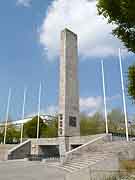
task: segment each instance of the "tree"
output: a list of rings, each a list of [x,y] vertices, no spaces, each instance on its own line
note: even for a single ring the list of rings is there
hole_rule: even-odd
[[[105,132],[105,124],[103,118],[101,114],[97,112],[98,113],[96,113],[92,116],[90,117],[84,114],[81,114],[80,119],[80,133],[83,137],[85,135],[89,135],[103,133]]]
[[[46,130],[45,128],[45,131],[42,130],[41,135],[42,137],[47,138],[51,138],[59,136],[58,135],[58,120],[56,119],[52,119],[52,121],[49,125],[48,123]]]
[[[135,64],[131,66],[128,68],[128,93],[131,98],[133,101],[134,103],[135,101]]]
[[[3,134],[4,133],[0,132],[0,145],[3,141]]]
[[[98,0],[97,6],[99,15],[101,15],[101,14],[106,18],[107,18],[109,23],[114,23],[116,26],[116,28],[114,28],[113,33],[116,36],[121,40],[128,49],[130,51],[135,52],[135,1],[131,0]]]
[[[13,125],[9,125],[7,128],[6,143],[9,144],[19,143],[20,139],[20,130],[18,129]],[[4,131],[3,134],[4,136]]]
[[[20,129],[19,129],[14,125],[10,124],[12,125],[8,125],[7,127],[6,138],[6,144],[16,144],[20,142]],[[4,128],[1,128],[0,135],[0,143],[3,143],[5,130]]]
[[[124,123],[124,113],[119,109],[112,109],[112,111],[108,113],[108,119],[115,122],[120,123]]]
[[[58,135],[58,122],[57,118],[53,119],[52,119],[51,123],[47,124],[44,121],[43,123],[43,119],[40,118],[39,121],[40,121],[39,126],[39,137],[42,138],[48,138],[57,137]],[[38,116],[35,116],[32,120],[24,124],[24,135],[28,138],[36,138],[37,136],[37,126]]]
[[[108,124],[109,132],[118,133],[125,133],[125,124],[124,117],[125,119],[124,114],[120,109],[112,109],[112,111],[108,113]]]
[[[113,23],[116,25],[112,33],[116,36],[122,41],[129,51],[133,51],[131,52],[135,53],[135,1],[133,0],[98,0],[97,5],[99,15],[103,15],[106,19],[107,18],[109,23]],[[129,68],[128,73],[128,93],[132,100],[135,101],[135,65],[131,65]]]
[[[36,138],[37,136],[37,128],[38,116],[35,116],[32,120],[24,124],[24,135],[29,138]],[[44,123],[43,122],[43,121],[40,117],[39,120],[39,138],[41,136],[41,132],[45,131],[47,127],[48,126]]]

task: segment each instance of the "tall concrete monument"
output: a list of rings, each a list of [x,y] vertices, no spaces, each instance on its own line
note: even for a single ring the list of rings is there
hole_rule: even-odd
[[[59,132],[58,130],[59,137],[66,137],[79,136],[80,134],[79,110],[79,94],[78,75],[78,54],[77,39],[77,35],[67,29],[64,29],[61,33],[61,43],[60,62],[60,75],[59,104]]]

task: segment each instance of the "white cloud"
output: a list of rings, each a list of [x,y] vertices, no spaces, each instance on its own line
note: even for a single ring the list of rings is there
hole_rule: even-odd
[[[103,112],[104,110],[103,97],[101,96],[94,96],[96,97],[91,96],[91,97],[80,98],[80,111],[83,112],[84,112],[90,116],[97,112]],[[119,94],[115,94],[117,95],[111,96],[106,98],[107,102],[108,103],[112,103],[110,102],[115,101],[121,98],[121,95]],[[107,108],[108,112],[110,108]]]
[[[79,0],[54,0],[50,6],[49,5],[48,11],[45,18],[44,18],[42,26],[40,28],[40,42],[43,46],[45,51],[51,59],[59,55],[60,41],[60,31],[64,29],[66,27],[78,34],[79,42],[79,54],[83,56],[84,58],[89,57],[104,57],[114,55],[118,52],[118,47],[122,46],[121,45],[120,41],[111,35],[112,30],[113,26],[109,24],[107,24],[107,21],[102,17],[97,15],[96,2],[97,1]]]
[[[55,105],[48,105],[45,109],[41,109],[40,114],[43,115],[44,114],[49,115],[53,115],[57,114],[58,110],[58,107]],[[33,113],[29,113],[26,117],[31,117],[39,115],[38,114],[38,112],[31,112]]]
[[[92,97],[80,98],[80,111],[83,112],[87,113],[88,115],[92,115],[96,112],[101,110],[102,109],[103,101],[102,97],[100,96],[96,96],[98,97]]]
[[[44,112],[45,112],[45,114],[51,115],[55,115],[58,111],[58,107],[55,105],[48,105]]]
[[[17,0],[17,5],[21,5],[25,7],[29,7],[31,4],[32,0]]]

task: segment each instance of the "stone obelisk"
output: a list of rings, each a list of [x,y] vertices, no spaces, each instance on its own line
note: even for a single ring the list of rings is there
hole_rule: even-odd
[[[60,77],[59,98],[59,122],[58,124],[59,128],[58,133],[59,137],[63,137],[65,137],[65,141],[70,137],[75,136],[79,136],[80,134],[79,110],[79,94],[78,73],[78,54],[77,39],[77,35],[69,30],[68,29],[64,29],[61,33],[61,42],[60,63]],[[68,142],[65,142],[66,146],[66,150],[68,150],[67,145],[68,147]],[[63,138],[63,142],[64,142],[64,138]]]

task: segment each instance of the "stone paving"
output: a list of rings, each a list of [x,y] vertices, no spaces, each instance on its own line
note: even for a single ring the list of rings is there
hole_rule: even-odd
[[[60,169],[54,167],[50,167],[46,166],[46,164],[42,162],[37,162],[19,161],[10,161],[6,162],[0,162],[0,180],[64,180],[65,172],[60,170]]]

